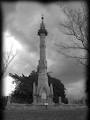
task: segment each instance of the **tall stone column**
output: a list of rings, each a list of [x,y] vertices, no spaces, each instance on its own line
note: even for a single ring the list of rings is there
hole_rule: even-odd
[[[37,103],[36,90],[36,86],[34,82],[33,85],[33,104],[36,105]]]
[[[53,95],[53,91],[52,84],[49,88],[48,80],[47,71],[47,67],[46,52],[46,46],[45,39],[48,33],[46,29],[45,30],[44,17],[43,16],[41,17],[42,21],[40,25],[40,29],[38,31],[38,35],[40,38],[40,58],[38,66],[38,84],[36,92],[35,91],[36,87],[35,89],[35,85],[33,86],[34,90],[32,91],[34,91],[33,96],[35,93],[38,99],[39,97],[39,101],[36,102],[41,102],[42,100],[42,96],[45,92],[46,96],[46,102],[51,100],[49,99],[51,98],[52,99],[51,95],[52,96]],[[35,95],[34,98],[35,100]]]
[[[46,46],[45,39],[48,33],[46,29],[45,30],[44,20],[43,22],[44,18],[42,15],[42,19],[41,17],[42,21],[40,25],[40,29],[38,30],[38,34],[40,38],[40,58],[38,68],[39,66],[38,77],[38,87],[37,91],[39,96],[41,97],[43,93],[46,93],[46,101],[50,95],[50,88],[48,83],[47,68],[46,53]]]
[[[51,83],[50,86],[50,103],[53,104],[53,87]]]

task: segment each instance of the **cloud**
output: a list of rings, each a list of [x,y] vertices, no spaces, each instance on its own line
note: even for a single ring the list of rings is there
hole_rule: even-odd
[[[68,97],[82,98],[82,97],[86,95],[85,91],[86,87],[85,80],[80,79],[82,80],[80,80],[79,78],[79,81],[67,84],[66,89],[67,87],[67,92],[66,92]]]
[[[11,77],[7,76],[6,76],[3,82],[3,88],[2,92],[3,90],[3,95],[6,96],[8,96],[8,94],[11,94],[13,90],[14,92],[15,88],[15,84],[12,84],[13,80]]]

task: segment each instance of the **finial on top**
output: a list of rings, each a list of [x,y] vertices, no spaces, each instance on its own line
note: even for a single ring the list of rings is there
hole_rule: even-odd
[[[43,13],[41,18],[43,21],[44,17],[44,16]]]
[[[40,28],[38,32],[39,37],[41,34],[45,34],[46,37],[47,35],[47,29],[46,31],[45,27],[43,19],[44,21],[44,15],[42,13],[41,17],[42,21],[40,25]]]

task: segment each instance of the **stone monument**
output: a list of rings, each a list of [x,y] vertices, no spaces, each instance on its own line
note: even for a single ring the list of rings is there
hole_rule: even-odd
[[[38,35],[40,38],[40,58],[38,66],[38,84],[37,86],[34,82],[33,85],[33,104],[43,104],[44,101],[44,103],[53,104],[53,88],[51,83],[49,87],[48,81],[47,70],[47,66],[46,53],[46,49],[45,38],[48,34],[47,30],[45,29],[44,18],[42,15],[41,20],[42,20],[40,25],[40,29],[38,31]]]

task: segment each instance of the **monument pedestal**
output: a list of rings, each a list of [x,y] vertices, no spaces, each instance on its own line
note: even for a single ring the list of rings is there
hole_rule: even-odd
[[[35,105],[37,102],[37,98],[34,94],[33,99],[33,104]]]
[[[53,101],[53,97],[51,96],[44,98],[41,96],[34,95],[33,98],[33,105],[45,105],[43,104],[48,103],[48,105],[53,105],[54,104]]]

